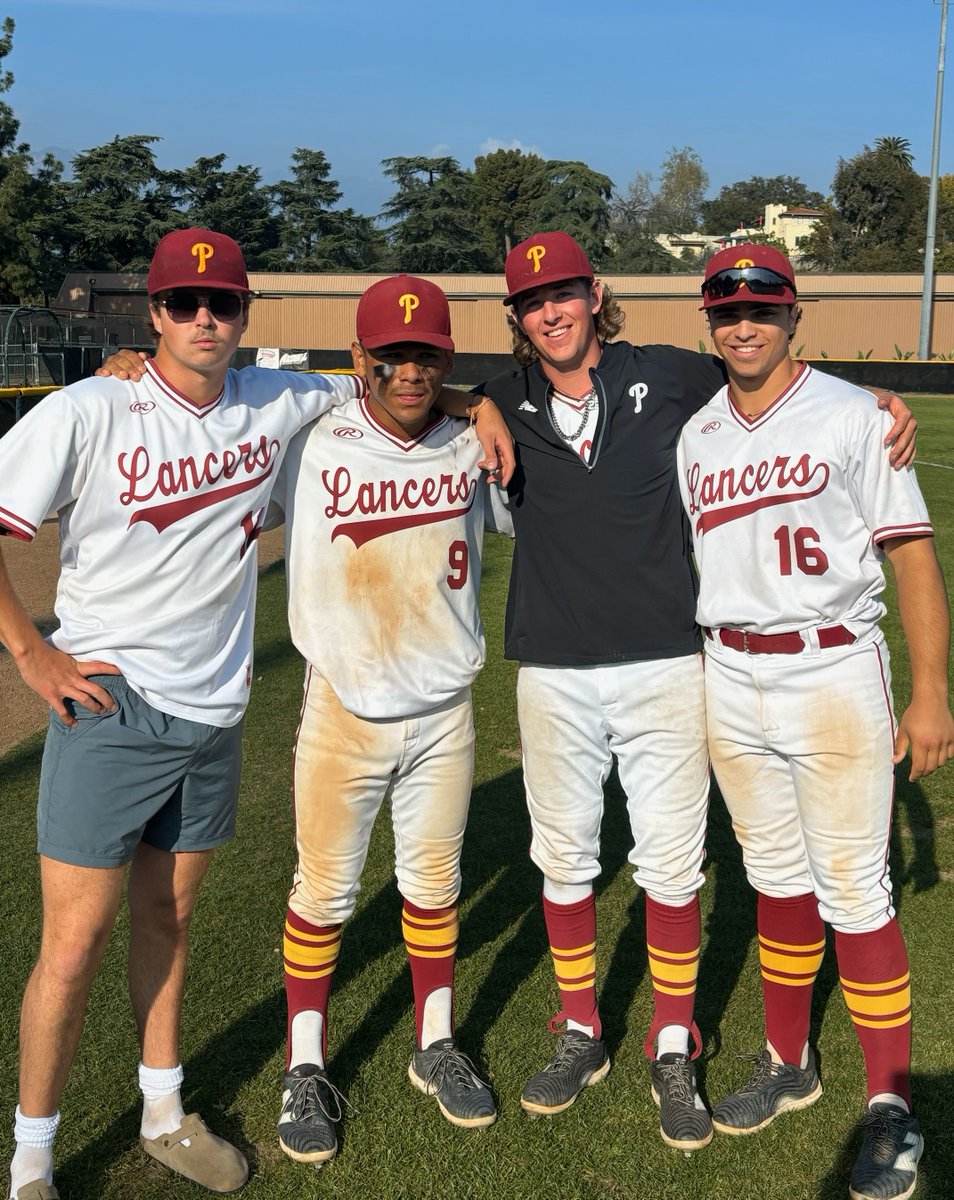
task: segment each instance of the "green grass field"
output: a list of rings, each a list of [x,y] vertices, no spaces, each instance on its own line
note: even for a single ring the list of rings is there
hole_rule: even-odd
[[[608,1079],[559,1118],[529,1120],[518,1106],[523,1081],[548,1058],[554,1043],[545,1023],[557,1006],[539,903],[541,879],[527,857],[529,830],[521,789],[512,664],[501,661],[501,630],[510,548],[503,538],[488,538],[483,605],[491,658],[477,685],[478,761],[464,864],[457,1014],[460,1040],[490,1076],[499,1098],[500,1119],[483,1134],[456,1130],[406,1080],[414,1030],[387,815],[378,823],[357,912],[345,932],[330,1013],[332,1077],[355,1107],[340,1129],[340,1158],[320,1173],[292,1162],[279,1151],[274,1128],[285,1052],[280,930],[293,862],[290,796],[291,752],[301,690],[302,666],[286,635],[282,567],[264,573],[260,593],[256,679],[249,718],[238,837],[217,856],[197,910],[184,1025],[185,1103],[245,1149],[252,1163],[247,1200],[336,1197],[352,1200],[553,1198],[767,1200],[844,1197],[858,1142],[855,1131],[864,1096],[861,1057],[840,993],[831,949],[816,987],[813,1023],[826,1095],[810,1110],[781,1119],[755,1138],[717,1138],[689,1159],[661,1143],[641,1045],[650,1013],[651,993],[642,928],[643,907],[627,868],[628,826],[616,784],[609,786],[599,890],[601,1009],[614,1064]],[[915,985],[915,1098],[927,1143],[917,1196],[940,1199],[954,1194],[954,1046],[951,937],[954,933],[954,766],[916,786],[899,774],[892,865]],[[123,979],[126,926],[118,926],[96,986],[83,1042],[63,1103],[64,1118],[57,1146],[57,1181],[63,1200],[184,1200],[209,1194],[161,1169],[138,1150],[137,1046]],[[720,799],[713,798],[706,888],[702,892],[705,923],[697,1018],[706,1039],[700,1086],[710,1100],[733,1088],[748,1070],[736,1057],[761,1045],[761,1017],[753,903]],[[0,760],[4,848],[0,861],[0,1162],[9,1160],[15,1090],[18,1005],[35,951],[39,924],[33,814],[42,739],[36,736]],[[954,399],[917,398],[911,402],[921,424],[919,477],[934,518],[947,577],[954,581]],[[888,619],[899,711],[905,702],[909,674],[895,619]]]

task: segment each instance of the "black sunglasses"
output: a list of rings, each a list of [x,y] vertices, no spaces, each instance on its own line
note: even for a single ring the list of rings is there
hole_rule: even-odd
[[[770,269],[752,266],[748,267],[727,269],[719,272],[704,282],[701,289],[703,296],[712,299],[722,299],[735,295],[744,284],[753,295],[782,296],[787,290],[795,294],[795,286],[790,280]]]
[[[207,307],[216,320],[229,321],[235,320],[243,310],[243,298],[239,293],[228,290],[215,290],[207,292],[201,292],[189,290],[176,290],[157,300],[158,304],[164,307],[173,321],[185,321],[194,319],[200,307]]]

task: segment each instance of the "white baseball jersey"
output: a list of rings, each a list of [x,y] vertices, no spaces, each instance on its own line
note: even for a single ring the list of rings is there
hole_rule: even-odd
[[[859,638],[873,629],[884,612],[881,542],[894,537],[931,535],[932,529],[913,471],[893,471],[882,443],[892,421],[863,390],[803,365],[791,385],[768,409],[752,420],[738,411],[725,387],[685,425],[678,447],[679,484],[689,518],[701,581],[696,619],[706,628],[733,627],[764,635],[841,623]]]
[[[149,362],[142,384],[99,378],[82,381],[48,397],[0,441],[0,527],[27,541],[50,512],[59,512],[62,562],[55,609],[60,625],[50,641],[79,660],[100,659],[117,665],[137,693],[161,711],[218,726],[234,725],[244,713],[251,676],[258,535],[275,478],[292,436],[330,407],[363,391],[363,382],[352,376],[314,376],[252,368],[228,372],[220,399],[200,408],[171,386]]]
[[[441,416],[417,438],[405,442],[378,423],[365,400],[358,398],[325,417],[293,442],[272,498],[285,510],[290,629],[295,646],[326,680],[348,712],[364,718],[402,718],[434,707],[468,687],[484,661],[485,645],[478,607],[482,541],[486,509],[490,526],[512,535],[509,517],[493,497],[494,515],[489,518],[488,488],[476,463],[483,455],[474,431],[461,421]]]

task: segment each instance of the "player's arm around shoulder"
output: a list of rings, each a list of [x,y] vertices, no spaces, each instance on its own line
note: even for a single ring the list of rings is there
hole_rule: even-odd
[[[909,749],[911,756],[910,780],[915,780],[929,774],[954,757],[954,719],[949,708],[948,673],[950,638],[950,613],[945,585],[932,537],[899,537],[886,540],[882,545],[896,578],[900,615],[910,658],[912,681],[912,700],[899,722],[895,743],[894,763],[900,762]]]
[[[444,385],[437,399],[436,406],[448,416],[467,420],[474,428],[483,450],[483,457],[478,464],[487,474],[487,481],[492,484],[498,482],[506,486],[512,476],[515,465],[514,440],[504,416],[494,401],[479,389],[472,391],[462,391]]]

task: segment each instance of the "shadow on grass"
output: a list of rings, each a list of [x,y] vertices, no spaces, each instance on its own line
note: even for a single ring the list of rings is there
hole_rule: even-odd
[[[460,937],[459,971],[467,971],[467,960],[490,940],[506,937],[476,992],[460,1031],[461,1041],[479,1062],[485,1037],[500,1016],[501,998],[511,996],[549,953],[540,902],[541,875],[528,858],[529,830],[520,771],[514,770],[475,789],[463,861],[464,887],[460,900],[465,908]],[[198,1109],[218,1133],[241,1146],[255,1169],[255,1148],[245,1140],[240,1117],[230,1110],[240,1092],[280,1053],[285,1037],[285,1010],[283,989],[278,987],[213,1036],[185,1063],[187,1110]],[[364,1066],[412,1008],[410,973],[404,966],[383,989],[355,1027],[340,1042],[335,1038],[332,996],[331,1025],[334,1081],[347,1094]],[[392,879],[363,903],[346,928],[334,986],[338,991],[398,944],[400,936],[400,897]],[[119,1114],[90,1142],[56,1169],[63,1194],[77,1200],[92,1200],[104,1193],[111,1164],[136,1143],[140,1108],[136,1102]],[[627,1009],[646,966],[642,922],[629,922],[609,966],[603,1003],[612,1029],[623,1028]],[[614,779],[609,785],[603,831],[603,879],[608,885],[625,863],[630,831],[622,793]],[[555,1012],[559,1002],[555,987],[548,979]],[[477,895],[476,903],[467,907],[468,898]]]
[[[908,780],[909,763],[902,762],[896,772],[895,806],[891,852],[891,870],[897,905],[902,884],[910,884],[914,894],[930,890],[940,882],[940,871],[936,856],[936,843],[934,815],[925,793],[919,784]],[[913,846],[913,852],[908,862],[904,864],[898,828],[903,823]]]

